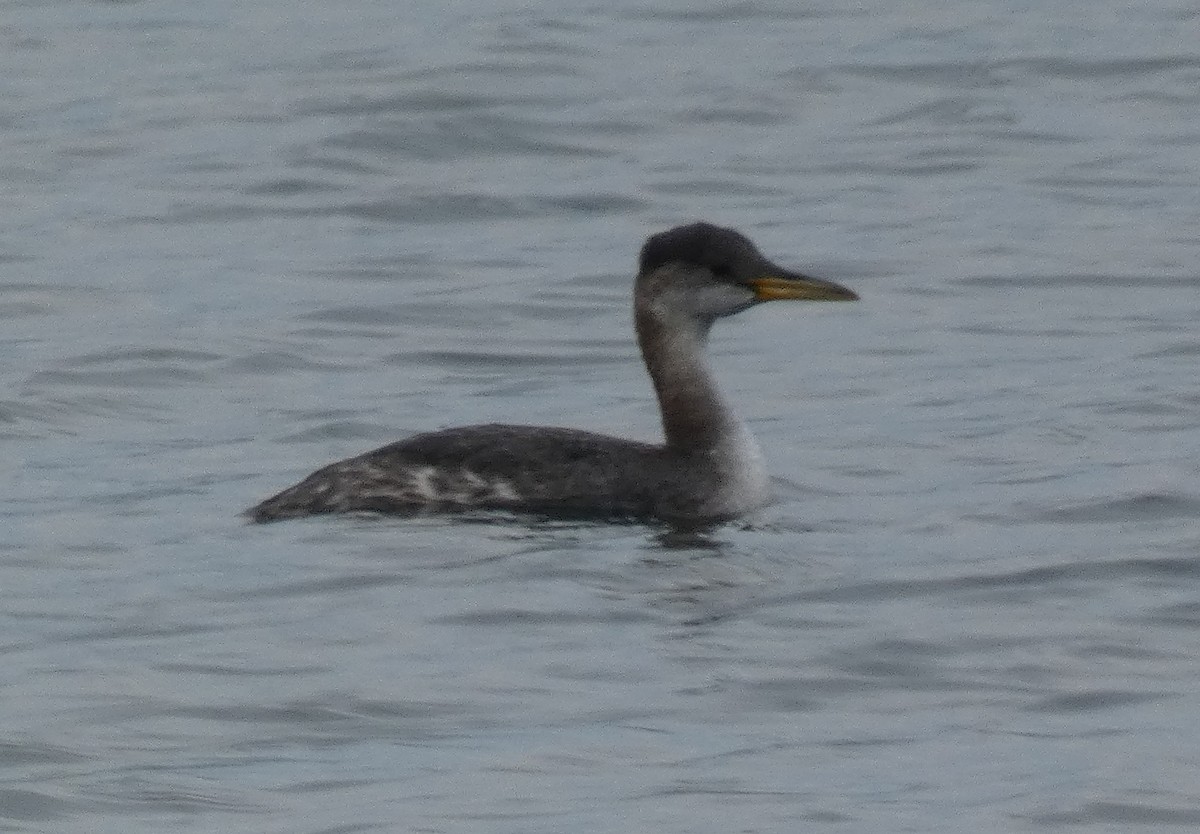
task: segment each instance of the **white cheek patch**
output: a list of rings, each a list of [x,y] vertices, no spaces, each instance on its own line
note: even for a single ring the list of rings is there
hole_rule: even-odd
[[[685,302],[686,308],[698,317],[710,319],[726,315],[733,311],[752,304],[755,299],[753,291],[748,287],[733,284],[722,283],[718,284],[708,284],[689,294]]]
[[[755,302],[755,294],[751,288],[739,285],[722,283],[714,284],[709,282],[698,286],[684,285],[667,289],[649,303],[649,311],[672,330],[683,330],[691,328],[700,322],[709,322],[747,308]]]

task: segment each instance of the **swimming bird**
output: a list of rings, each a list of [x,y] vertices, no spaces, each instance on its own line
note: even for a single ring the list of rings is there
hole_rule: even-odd
[[[665,443],[655,445],[575,429],[495,424],[460,427],[420,434],[321,468],[295,485],[249,509],[245,515],[260,522],[325,513],[354,512],[399,513],[500,509],[548,516],[624,518],[695,522],[728,521],[767,502],[769,478],[757,441],[719,391],[704,351],[713,322],[774,299],[841,301],[858,299],[854,292],[838,284],[789,271],[768,260],[748,238],[734,230],[700,222],[653,234],[642,245],[634,288],[634,319],[638,343],[660,406]]]

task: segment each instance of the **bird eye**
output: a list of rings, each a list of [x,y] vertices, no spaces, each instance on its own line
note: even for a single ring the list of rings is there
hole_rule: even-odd
[[[729,279],[733,277],[733,268],[727,263],[717,263],[712,269],[713,274],[717,277],[723,279]]]

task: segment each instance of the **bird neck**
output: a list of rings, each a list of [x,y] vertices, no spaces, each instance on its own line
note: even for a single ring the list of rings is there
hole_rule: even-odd
[[[720,393],[706,356],[709,325],[693,317],[677,314],[651,304],[639,304],[635,311],[636,330],[641,351],[659,401],[667,449],[677,453],[720,452],[743,442],[749,435]]]

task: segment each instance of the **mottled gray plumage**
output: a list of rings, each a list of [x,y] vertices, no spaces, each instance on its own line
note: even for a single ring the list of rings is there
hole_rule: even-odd
[[[698,222],[650,237],[642,248],[635,288],[635,322],[639,343],[661,407],[666,443],[657,446],[573,429],[490,424],[425,433],[325,467],[246,512],[256,522],[334,512],[411,513],[432,510],[506,509],[554,516],[715,520],[733,517],[760,505],[767,497],[767,475],[755,439],[720,396],[703,352],[710,326],[717,319],[772,299],[849,300],[857,297],[844,287],[784,270],[770,262],[741,233]]]

